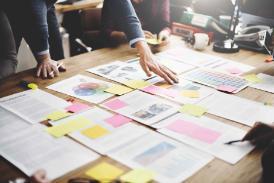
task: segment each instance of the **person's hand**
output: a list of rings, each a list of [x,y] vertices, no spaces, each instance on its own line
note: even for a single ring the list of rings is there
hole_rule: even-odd
[[[175,72],[172,71],[166,67],[157,63],[157,62],[150,49],[146,42],[142,41],[140,41],[136,43],[136,48],[137,48],[140,55],[140,64],[144,71],[147,75],[149,77],[151,76],[151,72],[152,72],[166,80],[169,84],[178,83],[178,79]]]
[[[47,178],[45,170],[39,170],[35,172],[30,179],[30,183],[50,183],[50,180]]]
[[[47,78],[51,79],[59,75],[59,72],[57,62],[52,60],[51,59],[49,55],[50,54],[47,54],[43,55],[37,56],[37,60],[38,62],[36,76],[38,77],[42,77],[43,79],[47,79]]]
[[[260,148],[266,147],[271,141],[274,137],[274,127],[260,122],[256,122],[253,128],[246,134],[242,140],[245,141],[249,141],[254,145]]]
[[[161,43],[161,46],[164,46],[168,44],[170,39],[170,31],[165,29],[166,30],[163,30],[159,33],[158,38],[158,39]]]
[[[156,37],[149,31],[143,30],[145,31],[143,31],[146,39],[151,39]]]

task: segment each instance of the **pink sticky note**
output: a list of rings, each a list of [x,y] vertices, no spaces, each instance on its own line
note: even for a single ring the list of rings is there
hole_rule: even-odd
[[[66,108],[65,109],[69,112],[77,113],[78,112],[86,110],[90,108],[91,107],[85,104],[79,103],[74,103]]]
[[[104,105],[110,109],[115,110],[121,109],[122,108],[126,106],[127,106],[127,104],[119,99],[118,98],[113,100],[112,100],[108,102],[104,103]]]
[[[180,120],[178,120],[167,126],[167,130],[168,129],[181,134],[201,141],[206,143],[211,144],[215,142],[221,135],[219,132],[206,128],[191,122]]]
[[[132,121],[132,119],[125,117],[121,115],[115,115],[105,120],[106,122],[116,128],[128,123]]]
[[[161,89],[162,88],[153,85],[149,85],[151,86],[146,87],[143,89],[141,89],[145,92],[153,94],[157,94]]]
[[[217,87],[217,90],[227,92],[232,93],[236,90],[238,90],[234,87],[225,85],[221,85]]]
[[[237,68],[227,68],[229,69],[225,69],[231,74],[242,74],[243,72],[243,71]]]

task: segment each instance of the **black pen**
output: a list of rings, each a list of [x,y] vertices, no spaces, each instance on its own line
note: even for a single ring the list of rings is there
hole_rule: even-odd
[[[243,140],[235,140],[231,141],[224,143],[225,145],[229,145],[240,142],[243,142]]]

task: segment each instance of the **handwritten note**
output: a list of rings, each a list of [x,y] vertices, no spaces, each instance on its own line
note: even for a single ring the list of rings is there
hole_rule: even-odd
[[[231,93],[232,93],[236,90],[238,90],[234,87],[225,85],[221,85],[216,88],[216,89],[220,91]]]
[[[85,104],[79,103],[73,103],[73,104],[67,107],[66,110],[70,112],[76,113],[87,110],[91,107]]]
[[[104,103],[104,107],[105,106],[112,110],[116,110],[126,107],[127,105],[126,103],[117,98],[117,99],[112,100],[108,102]]]
[[[123,95],[132,91],[134,90],[130,88],[125,86],[119,85],[113,85],[113,86],[103,91],[113,94],[118,95]]]
[[[53,112],[46,117],[46,119],[53,120],[51,121],[56,121],[67,117],[71,115],[71,114],[65,111],[56,111],[54,112]]]
[[[124,84],[129,87],[136,89],[141,89],[147,86],[149,86],[152,84],[148,82],[143,80],[128,80],[130,81],[126,81]]]
[[[131,171],[122,176],[120,179],[125,182],[136,183],[146,183],[152,181],[155,175],[156,174],[152,171],[147,169],[135,169]]]
[[[105,120],[106,122],[116,128],[128,123],[132,121],[132,119],[125,117],[121,115],[117,114],[118,115],[115,115]]]
[[[100,162],[102,163],[98,164],[90,169],[85,173],[86,175],[102,182],[106,181],[110,181],[115,179],[124,173],[125,172],[121,169],[114,166],[113,165],[106,162]]]
[[[196,117],[200,117],[206,113],[207,111],[208,110],[203,107],[193,104],[186,104],[182,106],[180,110],[180,112],[188,114]]]
[[[263,81],[255,74],[252,74],[248,75],[244,76],[244,77],[248,82],[253,83],[259,83]]]
[[[211,144],[215,142],[221,135],[220,133],[215,131],[208,128],[206,128],[191,122],[181,120],[177,120],[169,125],[167,128],[168,129],[181,134],[198,140],[206,143]]]
[[[199,98],[200,97],[199,92],[200,91],[194,90],[184,90],[181,92],[182,96],[190,98]]]
[[[100,138],[101,137],[106,135],[110,133],[108,130],[99,125],[96,125],[92,127],[84,130],[81,132],[82,134],[92,139]]]
[[[72,132],[77,131],[90,125],[93,124],[91,121],[83,117],[79,117],[65,123],[60,124],[62,125],[58,125],[51,127],[47,128],[46,131],[53,136],[57,138],[61,137],[67,134]]]

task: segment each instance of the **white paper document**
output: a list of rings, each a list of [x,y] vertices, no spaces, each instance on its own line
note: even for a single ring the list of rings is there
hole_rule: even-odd
[[[266,106],[262,103],[231,95],[226,94],[219,92],[217,92],[217,93],[206,98],[198,103],[198,105],[202,106],[208,109],[208,113],[210,113],[220,117],[234,121],[240,123],[250,126],[253,126],[255,122],[261,121],[262,122],[270,124],[274,122],[273,116],[274,112],[274,107],[272,106]]]
[[[95,79],[87,76],[80,75],[76,75],[72,77],[56,83],[47,87],[49,89],[74,97],[93,103],[99,103],[115,95],[108,93],[104,92],[104,90],[112,86],[112,84],[111,83]]]
[[[147,80],[155,76],[149,77],[147,76],[141,67],[139,63],[139,59],[134,59],[127,62],[115,61],[108,64],[98,66],[87,70],[87,71],[98,75],[111,80],[124,84],[126,82],[130,80]]]
[[[143,88],[142,91],[152,94],[160,96],[168,99],[180,104],[194,104],[207,97],[215,93],[217,91],[213,89],[202,85],[197,84],[187,80],[184,80],[182,76],[179,76],[179,81],[181,81],[177,84],[171,85],[167,87],[163,87],[166,83],[165,81],[161,81],[153,85]]]
[[[271,93],[274,93],[274,76],[272,76],[265,74],[261,73],[256,76],[260,79],[261,79],[261,82],[253,84],[250,85],[250,87],[261,90]],[[270,102],[274,102],[274,101],[272,101]]]
[[[175,183],[184,181],[198,171],[213,159],[211,155],[187,146],[155,132],[152,132],[139,138],[134,141],[119,148],[109,154],[110,157],[132,168],[145,168],[153,171],[156,175],[155,179],[156,181],[165,183],[170,182]]]
[[[255,148],[249,142],[237,143],[230,145],[225,145],[225,143],[234,140],[238,140],[243,138],[246,132],[242,130],[212,119],[205,117],[198,118],[180,113],[154,125],[154,127],[158,129],[159,132],[171,137],[182,142],[206,152],[210,153],[218,158],[228,162],[228,163],[235,164],[247,154]]]
[[[104,103],[101,106],[110,110],[111,110],[128,117],[146,125],[150,125],[178,112],[179,106],[173,103],[152,95],[139,91],[138,92],[137,90],[122,96],[115,98]]]
[[[47,171],[47,175],[50,179],[54,179],[64,175],[99,158],[99,155],[65,137],[64,138],[56,139],[47,134],[44,130],[44,126],[37,124],[20,130],[12,131],[11,130],[15,124],[11,123],[0,129],[3,131],[9,132],[9,134],[5,133],[0,133],[0,152],[1,156],[2,156],[29,176],[39,169],[43,169]],[[7,120],[6,123],[10,123]]]
[[[53,95],[38,89],[34,90],[29,90],[11,95],[0,99],[0,106],[24,119],[30,123],[38,123],[44,120],[45,120],[46,116],[51,113],[59,109],[63,109],[68,106],[71,105],[66,101]]]
[[[129,119],[116,114],[111,113],[98,107],[95,107],[87,111],[59,121],[50,123],[54,126],[67,123],[68,122],[76,119],[86,119],[92,121],[91,125],[84,128],[78,131],[73,132],[69,134],[70,137],[101,154],[106,155],[107,152],[115,148],[116,148],[122,144],[128,143],[145,134],[149,132],[148,129],[139,125],[129,122]],[[92,130],[95,127],[97,127],[97,136],[94,132],[93,137],[84,131]],[[93,131],[90,131],[90,134],[92,135]],[[98,131],[102,131],[102,133],[98,132]]]

